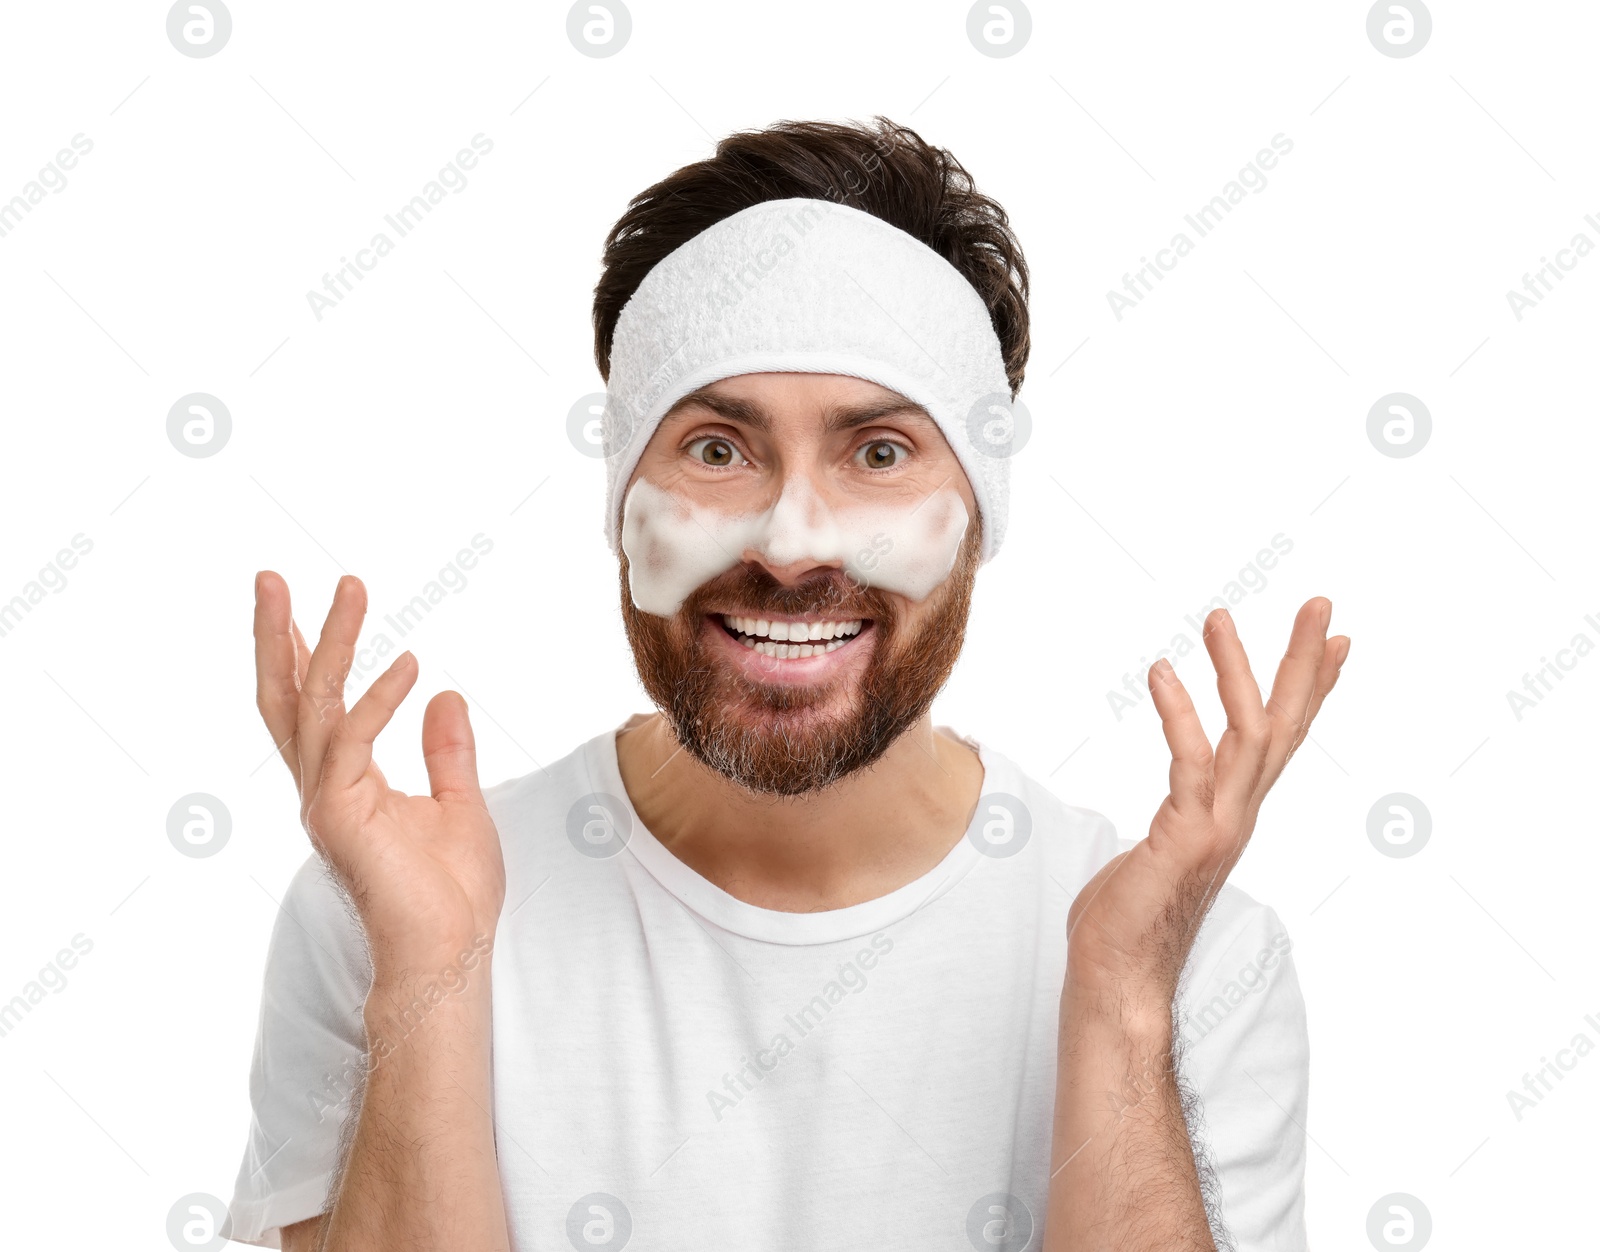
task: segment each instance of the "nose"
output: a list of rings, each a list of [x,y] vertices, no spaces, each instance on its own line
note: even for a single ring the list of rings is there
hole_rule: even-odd
[[[761,564],[780,582],[787,585],[798,582],[819,569],[843,568],[846,548],[845,537],[827,502],[804,473],[793,473],[785,476],[778,499],[771,508],[760,516],[742,554],[744,560]]]

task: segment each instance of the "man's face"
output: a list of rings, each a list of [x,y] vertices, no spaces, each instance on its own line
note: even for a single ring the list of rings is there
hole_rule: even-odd
[[[981,544],[975,501],[964,471],[932,418],[891,390],[861,379],[825,374],[765,373],[730,377],[702,389],[675,406],[656,428],[633,476],[703,509],[732,517],[762,513],[786,490],[836,512],[879,508],[900,519],[901,534],[915,534],[918,507],[939,492],[958,494],[969,519],[951,570],[921,601],[869,584],[845,572],[844,562],[805,556],[778,563],[752,549],[728,554],[737,564],[696,587],[670,618],[644,612],[632,602],[627,555],[620,568],[623,618],[642,683],[688,750],[703,763],[752,791],[793,796],[828,785],[870,764],[925,713],[948,677],[961,648]],[[790,639],[809,638],[810,658],[767,655],[794,650],[769,642],[779,621]],[[742,635],[766,622],[766,638],[755,648]],[[830,623],[834,647],[810,628]]]

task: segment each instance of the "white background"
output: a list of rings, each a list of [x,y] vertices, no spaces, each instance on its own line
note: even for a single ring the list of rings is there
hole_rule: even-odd
[[[1015,56],[980,55],[960,3],[634,4],[631,40],[608,59],[579,55],[559,4],[330,5],[233,3],[230,41],[207,59],[175,52],[160,4],[9,5],[0,40],[0,202],[17,194],[79,133],[93,150],[0,241],[0,357],[6,440],[0,602],[21,592],[77,533],[94,547],[0,643],[7,806],[0,1001],[17,993],[80,932],[94,949],[0,1044],[8,1245],[165,1250],[167,1210],[189,1191],[230,1196],[248,1121],[247,1070],[274,902],[307,852],[290,782],[254,709],[250,587],[257,568],[281,571],[312,638],[342,571],[365,579],[375,619],[413,597],[480,531],[494,549],[406,640],[423,673],[378,753],[395,785],[421,790],[420,711],[436,689],[469,696],[485,783],[525,773],[644,707],[619,621],[615,564],[601,538],[602,465],[567,440],[569,407],[599,387],[588,307],[603,237],[631,196],[737,130],[788,118],[893,118],[948,147],[1010,212],[1033,272],[1032,440],[1016,458],[1011,535],[980,576],[967,649],[935,717],[999,748],[1062,796],[1141,836],[1165,788],[1167,753],[1147,697],[1117,717],[1107,695],[1145,667],[1280,532],[1294,547],[1233,610],[1264,686],[1304,600],[1326,594],[1353,646],[1339,686],[1271,798],[1234,880],[1285,918],[1309,1007],[1313,1057],[1307,1213],[1315,1246],[1365,1248],[1367,1212],[1381,1195],[1404,1191],[1426,1204],[1439,1248],[1547,1247],[1584,1226],[1600,1059],[1587,1057],[1519,1121],[1506,1095],[1600,1014],[1592,913],[1595,655],[1518,718],[1505,694],[1580,634],[1600,643],[1592,534],[1598,257],[1587,257],[1519,321],[1505,296],[1600,214],[1592,74],[1600,15],[1590,4],[1435,4],[1428,45],[1399,59],[1368,42],[1365,3],[1035,6],[1032,38]],[[480,131],[494,150],[320,322],[305,297]],[[1247,198],[1120,321],[1106,297],[1280,132],[1294,147]],[[215,394],[232,412],[232,437],[215,457],[183,457],[166,438],[167,409],[190,391]],[[1392,391],[1416,395],[1432,413],[1432,438],[1412,457],[1383,456],[1366,437],[1368,409]],[[167,841],[167,811],[191,791],[221,798],[234,828],[217,856],[190,859]],[[1427,807],[1433,836],[1414,857],[1383,856],[1367,836],[1368,810],[1395,791]],[[1222,722],[1205,651],[1176,661],[1215,734]]]

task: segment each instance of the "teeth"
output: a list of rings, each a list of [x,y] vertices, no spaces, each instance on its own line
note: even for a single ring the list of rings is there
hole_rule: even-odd
[[[802,644],[775,642],[765,640],[758,642],[745,636],[740,641],[745,647],[766,656],[778,659],[799,659],[834,651],[845,645],[845,640],[837,639],[826,643],[810,644]]]
[[[723,615],[722,620],[728,627],[744,636],[751,636],[764,641],[794,641],[786,651],[776,651],[774,643],[766,642],[755,645],[767,655],[804,657],[825,651],[831,651],[844,640],[860,632],[864,622],[860,619],[849,621],[804,621],[790,622],[730,615]],[[832,646],[818,646],[802,641],[832,641]],[[754,641],[747,638],[742,641],[749,645]]]

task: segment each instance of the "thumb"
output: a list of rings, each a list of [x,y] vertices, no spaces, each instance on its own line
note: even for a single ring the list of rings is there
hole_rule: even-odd
[[[466,702],[459,693],[447,690],[436,694],[425,709],[422,730],[422,747],[432,795],[437,800],[465,801],[486,809],[478,779],[474,737],[469,720]]]

